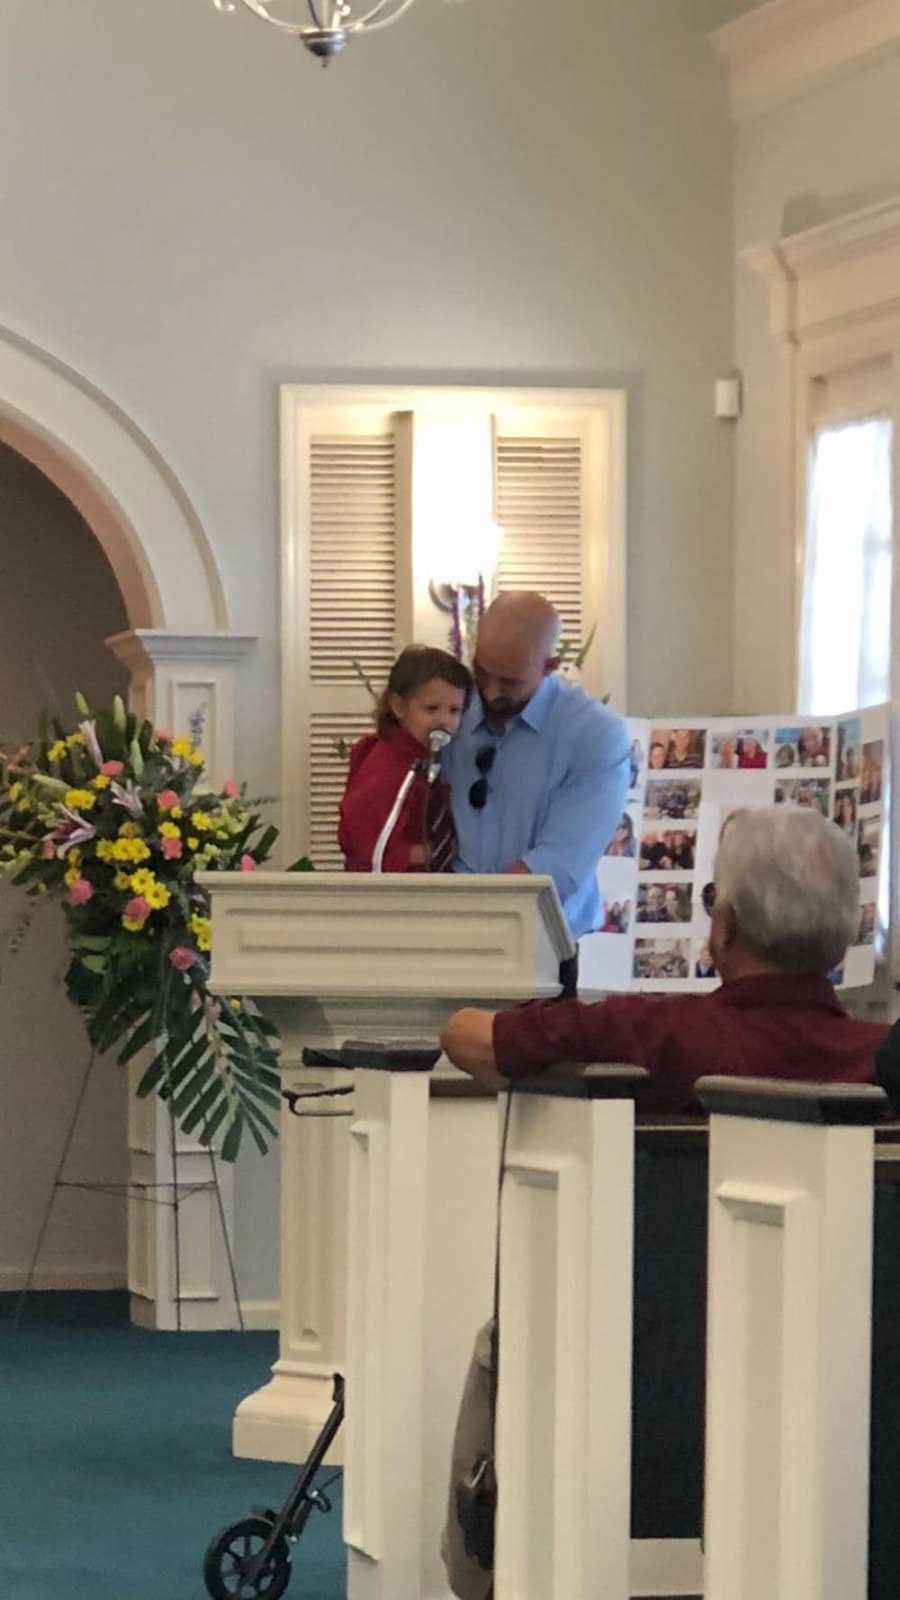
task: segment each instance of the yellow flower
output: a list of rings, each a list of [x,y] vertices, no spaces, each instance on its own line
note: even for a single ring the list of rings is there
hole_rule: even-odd
[[[193,742],[191,738],[182,736],[174,739],[171,745],[171,751],[174,756],[179,757],[186,760],[190,760],[194,752]]]
[[[136,863],[148,859],[151,853],[148,847],[141,839],[127,837],[118,839],[110,844],[108,859]]]
[[[194,751],[187,758],[190,764],[197,768],[201,768],[206,764],[203,755],[198,751]]]
[[[66,741],[67,746],[72,747],[78,745],[84,745],[85,742],[82,734],[77,731],[67,736]]]
[[[229,1007],[235,1012],[239,1012],[241,1008],[241,1003],[239,999],[233,997],[228,1000]]]
[[[209,951],[211,943],[210,919],[195,913],[190,917],[190,927],[195,936],[198,950],[202,952]]]
[[[48,760],[52,763],[58,763],[63,759],[67,752],[67,745],[65,739],[55,741],[49,748],[48,753]]]
[[[171,838],[180,838],[180,830],[174,823],[167,822],[161,824],[159,830],[161,836]]]
[[[123,915],[121,921],[122,926],[129,932],[140,932],[144,925],[143,921]]]
[[[81,849],[76,847],[71,849],[68,854],[68,858],[71,865],[75,866],[80,864],[82,857]]]
[[[64,881],[66,885],[73,885],[80,877],[80,871],[77,865],[73,865],[67,869],[64,875]]]
[[[96,795],[87,789],[71,788],[65,793],[65,803],[67,807],[74,809],[91,810],[96,802]]]
[[[171,897],[168,889],[156,880],[141,891],[146,902],[153,910],[161,909],[168,905]]]
[[[194,812],[188,822],[198,831],[203,832],[212,830],[215,825],[210,816],[203,811]]]
[[[190,850],[197,850],[199,843],[197,836],[190,836],[185,840]]]
[[[9,799],[14,803],[23,794],[23,787],[22,783],[17,781],[10,785],[8,792]]]
[[[156,884],[156,879],[152,871],[145,868],[140,868],[130,876],[129,882],[135,895],[145,895],[146,890]]]
[[[176,806],[171,807],[169,813],[170,817],[173,821],[177,821],[181,819],[183,815],[182,807],[176,805]]]
[[[92,786],[98,790],[102,790],[109,787],[111,779],[106,775],[102,773],[95,775],[92,781]]]
[[[114,888],[120,891],[131,890],[131,877],[122,871],[117,871],[114,876],[113,881]]]
[[[98,859],[105,862],[115,858],[114,854],[115,850],[113,842],[109,840],[102,839],[97,842],[95,852]]]
[[[119,826],[118,833],[121,838],[135,838],[140,836],[141,829],[138,823],[132,820],[127,820]]]

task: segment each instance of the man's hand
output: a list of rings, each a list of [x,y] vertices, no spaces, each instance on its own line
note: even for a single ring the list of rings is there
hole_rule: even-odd
[[[514,874],[518,875],[529,874],[531,870],[529,866],[524,862],[520,860],[516,860],[503,868],[502,871],[505,874]]]
[[[467,1007],[455,1013],[446,1024],[440,1039],[442,1048],[452,1062],[482,1086],[491,1089],[508,1089],[508,1080],[497,1071],[493,1047],[493,1024],[496,1013]]]

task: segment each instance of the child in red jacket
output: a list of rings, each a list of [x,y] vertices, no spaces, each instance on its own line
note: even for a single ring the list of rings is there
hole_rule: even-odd
[[[376,712],[376,733],[362,738],[352,748],[346,788],[341,802],[338,836],[347,871],[451,871],[455,852],[455,838],[451,817],[449,788],[440,778],[428,785],[429,735],[436,729],[454,735],[473,689],[470,671],[447,651],[415,644],[404,649],[395,662]],[[387,828],[406,776],[419,763],[391,828]]]

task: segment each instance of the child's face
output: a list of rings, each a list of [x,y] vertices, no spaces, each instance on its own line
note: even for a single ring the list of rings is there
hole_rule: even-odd
[[[465,707],[465,692],[436,677],[406,697],[392,696],[391,710],[402,727],[422,745],[427,745],[429,734],[436,730],[442,730],[452,735],[456,733]]]

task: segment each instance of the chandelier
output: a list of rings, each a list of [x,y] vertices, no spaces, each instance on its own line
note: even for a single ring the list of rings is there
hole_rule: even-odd
[[[414,0],[240,0],[256,16],[287,34],[299,38],[305,47],[325,64],[344,47],[352,36],[386,27],[399,19],[412,4]],[[216,9],[223,12],[235,12],[239,0],[213,0]]]

